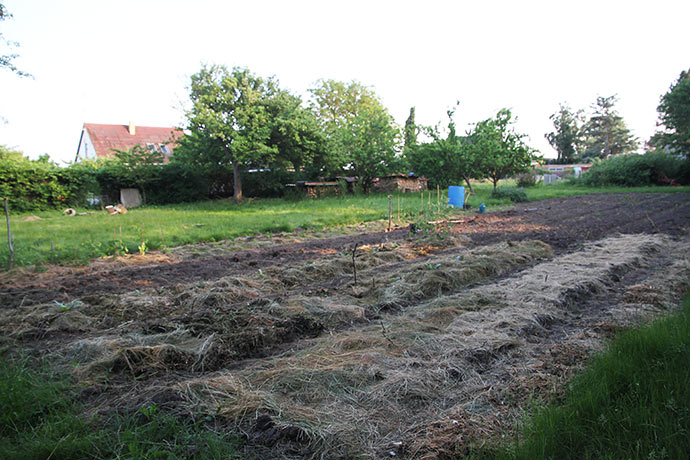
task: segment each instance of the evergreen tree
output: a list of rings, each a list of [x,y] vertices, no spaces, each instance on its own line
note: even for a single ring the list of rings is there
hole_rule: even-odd
[[[630,153],[638,149],[638,141],[630,132],[623,119],[614,108],[617,99],[615,95],[607,97],[598,97],[596,103],[592,106],[593,114],[584,126],[585,144],[585,150],[582,158],[589,159],[598,158],[603,159],[610,155]]]
[[[409,115],[405,123],[404,130],[404,150],[406,151],[411,148],[417,145],[417,135],[418,129],[415,123],[415,107],[411,107]]]

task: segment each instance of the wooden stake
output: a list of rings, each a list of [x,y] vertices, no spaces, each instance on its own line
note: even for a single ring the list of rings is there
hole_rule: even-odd
[[[389,207],[388,226],[388,232],[392,231],[391,230],[392,212],[392,195],[388,195],[389,203]]]
[[[440,213],[440,185],[437,184],[437,213]]]
[[[400,214],[401,202],[401,198],[399,194],[398,197],[398,210],[397,217],[398,225],[400,222]]]
[[[356,255],[356,251],[358,244],[359,243],[355,243],[355,244],[352,251],[352,260],[354,279],[354,284],[356,287],[357,283],[357,279],[356,266],[355,259]]]
[[[10,253],[9,258],[8,270],[12,271],[14,255],[13,240],[11,232],[9,213],[8,204],[8,200],[4,198],[4,207],[6,216],[7,228],[8,244]]]

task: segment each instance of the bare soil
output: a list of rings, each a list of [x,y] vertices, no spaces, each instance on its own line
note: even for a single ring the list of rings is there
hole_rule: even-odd
[[[531,402],[558,400],[568,380],[617,331],[675,309],[690,280],[690,193],[590,195],[521,204],[505,211],[483,214],[467,213],[433,232],[411,234],[407,227],[387,233],[259,235],[229,244],[197,245],[164,253],[96,261],[86,267],[50,267],[44,272],[17,272],[0,277],[0,346],[42,356],[76,379],[90,413],[129,412],[150,404],[193,417],[209,415],[245,437],[245,458],[455,458],[475,445],[489,445],[515,432]]]
[[[399,228],[390,233],[373,232],[319,239],[309,239],[296,243],[268,245],[254,249],[238,250],[208,257],[171,257],[155,253],[148,256],[130,256],[128,262],[101,263],[84,268],[69,268],[53,267],[44,273],[25,272],[23,276],[0,279],[0,306],[30,305],[54,301],[68,302],[86,295],[126,292],[137,288],[169,286],[181,282],[202,282],[215,280],[225,276],[245,273],[268,267],[289,265],[310,261],[351,249],[356,243],[362,245],[409,239],[409,228]],[[481,215],[471,214],[452,225],[452,233],[470,236],[471,245],[478,246],[506,240],[540,240],[552,246],[557,253],[574,248],[586,241],[596,240],[615,233],[661,233],[676,235],[687,232],[690,227],[690,194],[624,194],[579,196],[519,204],[509,210]],[[259,236],[248,240],[271,238]]]

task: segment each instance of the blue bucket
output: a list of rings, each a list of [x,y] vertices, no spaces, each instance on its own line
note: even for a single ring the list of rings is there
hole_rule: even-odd
[[[465,190],[464,186],[450,186],[448,192],[449,200],[448,204],[455,207],[463,208],[464,206]]]

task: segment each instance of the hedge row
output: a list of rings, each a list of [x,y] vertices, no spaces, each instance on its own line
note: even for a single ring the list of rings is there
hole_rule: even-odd
[[[13,211],[22,212],[69,207],[88,207],[88,197],[103,196],[106,203],[118,203],[120,188],[136,188],[140,190],[147,204],[164,204],[199,201],[210,199],[231,197],[233,193],[232,171],[227,168],[211,169],[175,162],[162,165],[141,167],[134,171],[119,163],[113,162],[102,165],[86,164],[76,164],[64,169],[50,163],[33,161],[0,159],[0,199],[7,198]],[[285,184],[301,179],[297,173],[281,170],[244,172],[242,177],[244,195],[251,197],[282,197],[285,192]]]
[[[643,155],[630,154],[612,158],[593,165],[583,176],[583,181],[586,185],[595,186],[604,186],[609,185],[628,186],[668,185],[671,180],[682,185],[690,184],[690,159],[663,152],[651,152]]]

